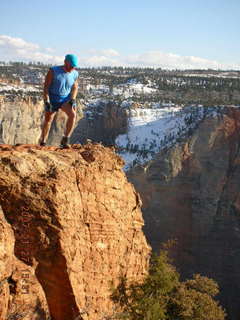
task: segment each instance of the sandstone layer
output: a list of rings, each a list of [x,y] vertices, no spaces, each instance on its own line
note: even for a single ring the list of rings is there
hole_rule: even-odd
[[[19,96],[14,95],[11,99],[0,99],[0,143],[11,144],[37,144],[41,134],[41,129],[44,118],[44,107],[42,99],[38,97],[22,96],[20,93]],[[71,143],[85,143],[89,139],[95,142],[101,142],[105,145],[113,145],[117,136],[126,132],[128,124],[128,117],[126,109],[122,108],[117,104],[112,101],[104,103],[96,108],[91,108],[91,116],[86,112],[85,117],[83,114],[83,104],[78,100],[76,123],[71,138]],[[64,133],[66,122],[66,115],[60,109],[55,115],[52,123],[47,142],[47,145],[58,146]]]
[[[29,320],[47,320],[49,316],[47,302],[43,291],[35,275],[32,267],[17,259],[14,254],[14,234],[12,228],[7,222],[4,216],[1,207],[0,209],[0,319],[3,320],[7,319],[8,320],[20,319]]]
[[[44,107],[42,99],[38,97],[23,96],[15,96],[11,99],[4,99],[0,100],[0,143],[11,144],[13,145],[18,144],[37,144],[40,137],[42,124],[44,117]],[[61,110],[55,115],[49,135],[48,144],[53,145],[59,145],[60,141],[65,129],[66,117],[64,113]],[[76,123],[82,116],[82,107],[80,103],[78,103],[77,116]]]
[[[62,150],[52,147],[46,147],[42,148],[30,145],[12,146],[0,145],[0,202],[5,217],[9,224],[4,221],[4,235],[1,239],[1,244],[9,253],[1,266],[1,280],[7,279],[11,274],[11,266],[15,267],[13,252],[13,244],[15,239],[14,255],[20,260],[22,265],[27,266],[36,277],[41,290],[36,290],[36,286],[29,285],[29,297],[38,297],[43,289],[51,316],[53,320],[72,320],[79,319],[100,320],[113,312],[114,307],[109,297],[111,292],[111,285],[117,285],[120,276],[125,275],[129,279],[140,280],[146,273],[150,249],[142,232],[143,221],[140,209],[141,203],[139,196],[126,178],[122,170],[122,161],[111,149],[98,145],[89,144],[84,146],[76,145],[70,149]],[[9,288],[5,286],[2,314],[6,315],[7,302],[10,298]],[[38,307],[44,310],[44,301],[42,296]]]
[[[177,244],[173,253],[180,271],[186,276],[190,276],[194,273],[200,273],[216,279],[221,288],[221,300],[226,308],[231,320],[239,319],[240,313],[238,292],[240,291],[240,253],[239,248],[240,238],[240,112],[237,108],[226,108],[221,114],[204,120],[199,126],[193,135],[184,143],[179,144],[174,147],[159,154],[145,167],[140,167],[129,173],[129,178],[143,199],[143,214],[146,225],[145,233],[154,250],[158,250],[161,243],[171,239],[177,239]]]
[[[78,122],[74,131],[71,138],[71,143],[86,143],[87,139],[89,139],[95,142],[100,142],[106,145],[114,145],[116,137],[120,134],[126,133],[128,125],[128,118],[127,109],[123,108],[117,103],[111,100],[107,102],[102,101],[99,105],[95,107],[91,107],[88,111],[85,112],[85,116]]]

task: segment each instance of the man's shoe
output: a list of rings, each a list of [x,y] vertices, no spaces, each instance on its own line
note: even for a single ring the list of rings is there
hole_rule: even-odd
[[[64,149],[65,148],[70,148],[70,146],[68,142],[69,142],[69,138],[64,136],[63,136],[61,141],[60,144],[60,148]]]
[[[42,141],[38,144],[40,144],[40,146],[46,146],[46,142]]]

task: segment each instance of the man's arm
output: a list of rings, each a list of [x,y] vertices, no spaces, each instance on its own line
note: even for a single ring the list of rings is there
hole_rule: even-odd
[[[76,80],[73,85],[71,91],[71,99],[75,100],[77,96],[78,90],[78,81]]]
[[[45,78],[44,88],[43,95],[44,102],[48,102],[50,101],[49,98],[49,88],[52,82],[53,78],[53,73],[51,69],[50,68]]]

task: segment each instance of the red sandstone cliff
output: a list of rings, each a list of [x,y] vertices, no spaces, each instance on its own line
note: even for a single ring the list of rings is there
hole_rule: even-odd
[[[190,138],[184,143],[179,144],[167,151],[160,153],[144,168],[138,168],[129,173],[129,178],[143,199],[143,214],[146,225],[145,233],[152,247],[157,250],[161,243],[169,239],[177,239],[177,246],[174,253],[178,267],[185,276],[190,276],[194,273],[201,273],[217,280],[221,288],[221,301],[226,308],[231,320],[238,320],[240,314],[238,293],[240,289],[240,274],[239,270],[240,256],[239,246],[240,242],[240,132],[240,111],[235,108],[226,108],[222,113],[215,117],[205,119]]]
[[[14,306],[18,307],[19,314],[24,314],[27,305],[28,313],[24,319],[47,319],[48,309],[53,320],[67,320],[84,319],[99,320],[111,312],[113,305],[109,298],[111,282],[117,284],[119,276],[124,275],[133,279],[141,279],[146,272],[149,253],[149,249],[142,231],[143,222],[140,209],[141,202],[138,195],[121,170],[122,160],[112,151],[99,145],[76,146],[68,150],[61,150],[51,147],[42,148],[31,146],[15,147],[0,145],[0,203],[4,212],[0,216],[0,282],[0,319],[6,320],[10,313],[14,311]]]
[[[0,207],[0,319],[5,320],[20,319],[29,320],[48,319],[49,313],[46,298],[41,286],[38,281],[34,273],[34,269],[30,266],[17,259],[14,253],[14,234],[11,226],[7,222]]]

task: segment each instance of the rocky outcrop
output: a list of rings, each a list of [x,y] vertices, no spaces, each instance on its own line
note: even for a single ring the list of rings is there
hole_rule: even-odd
[[[0,100],[0,143],[13,144],[37,144],[40,137],[44,114],[44,110],[43,101],[39,97],[23,96],[20,93],[17,97],[15,93],[13,97]],[[65,114],[60,110],[56,115],[49,134],[48,144],[53,145],[59,145],[59,143],[63,134],[65,126],[66,118]],[[82,116],[82,107],[79,102],[77,112],[77,122]]]
[[[47,303],[44,293],[35,275],[32,267],[17,259],[14,254],[14,236],[12,228],[7,222],[3,214],[2,209],[0,209],[0,320],[22,319],[27,320],[38,319],[46,320],[49,315]]]
[[[16,266],[13,254],[13,244],[15,239],[14,253],[22,267],[28,267],[32,275],[36,275],[38,285],[44,292],[50,313],[53,320],[72,320],[79,319],[100,320],[113,311],[114,307],[110,299],[111,285],[117,285],[120,276],[125,275],[129,279],[139,280],[146,274],[149,254],[149,249],[142,231],[143,222],[140,209],[141,203],[139,196],[134,190],[133,186],[128,182],[122,170],[122,160],[111,150],[99,145],[89,145],[83,146],[76,145],[70,149],[62,150],[52,147],[41,148],[29,145],[16,146],[0,145],[0,202],[5,217],[9,224],[4,221],[4,235],[1,239],[0,247],[8,252],[1,265],[1,280],[9,278],[12,272],[11,268]],[[4,295],[1,320],[5,320],[11,295],[7,282],[1,294]],[[34,285],[29,285],[27,297],[38,297],[40,290],[36,290]],[[44,311],[44,301],[38,298],[38,308]],[[14,233],[10,229],[9,223]]]
[[[240,291],[240,274],[239,270],[240,256],[239,246],[240,240],[240,148],[240,111],[235,108],[227,108],[217,116],[205,119],[199,126],[193,135],[187,141],[159,154],[144,167],[140,167],[129,173],[129,178],[143,199],[143,214],[146,225],[145,233],[151,245],[157,250],[162,242],[172,239],[177,239],[177,244],[173,253],[180,271],[186,276],[190,276],[194,273],[199,273],[214,278],[221,286],[221,301],[226,308],[231,320],[239,319],[240,314],[239,303],[239,298],[236,293]]]
[[[41,128],[44,117],[44,108],[42,98],[26,95],[24,96],[20,93],[9,97],[3,97],[0,101],[0,143],[11,144],[37,144],[41,134]],[[128,115],[126,109],[122,108],[117,104],[112,101],[100,103],[96,108],[92,107],[91,110],[85,113],[85,117],[83,117],[83,106],[79,100],[78,102],[76,124],[71,139],[71,143],[85,143],[89,139],[96,142],[101,142],[105,145],[113,145],[117,136],[126,132],[128,123]],[[59,145],[65,128],[66,120],[66,115],[60,110],[56,114],[52,123],[47,143],[50,145]]]
[[[120,134],[126,133],[128,125],[128,113],[126,109],[121,107],[119,104],[113,101],[109,100],[110,101],[102,101],[95,106],[91,106],[89,110],[85,111],[85,116],[78,123],[72,135],[71,140],[72,143],[86,143],[87,139],[89,139],[95,142],[101,142],[105,145],[114,145],[116,137]]]
[[[43,109],[42,102],[32,98],[28,97],[15,97],[13,100],[5,99],[0,102],[0,142],[3,143],[13,144],[22,143],[37,143],[40,136],[41,130],[41,125],[43,118]]]

